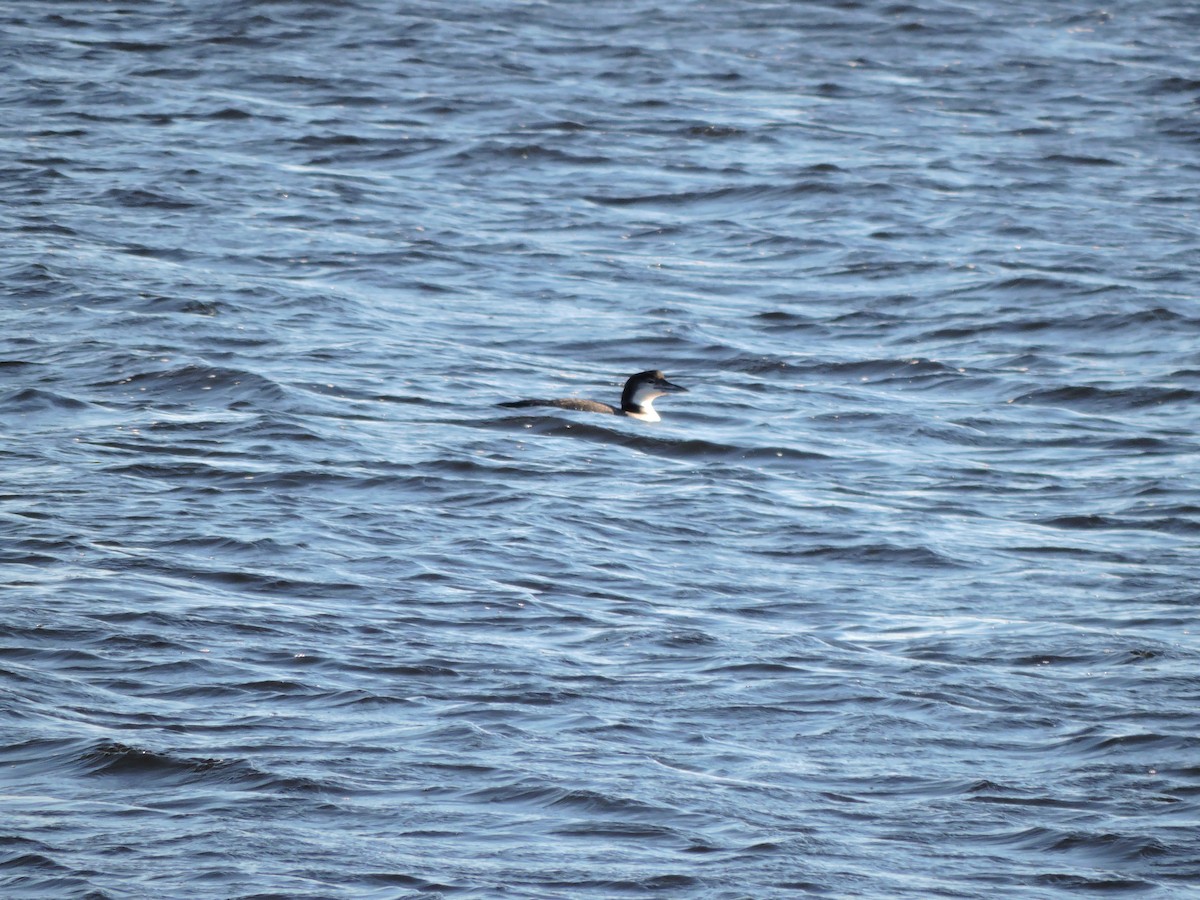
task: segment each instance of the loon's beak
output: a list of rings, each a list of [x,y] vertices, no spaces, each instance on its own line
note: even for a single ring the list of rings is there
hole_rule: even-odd
[[[665,379],[660,379],[657,383],[657,387],[662,390],[668,392],[688,392],[688,389],[670,382]]]

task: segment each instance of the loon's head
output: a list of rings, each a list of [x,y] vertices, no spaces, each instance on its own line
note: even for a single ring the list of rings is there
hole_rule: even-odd
[[[687,389],[669,382],[661,370],[640,372],[632,376],[626,382],[621,403],[622,411],[628,416],[652,423],[662,420],[653,407],[653,400],[668,393],[687,392]]]

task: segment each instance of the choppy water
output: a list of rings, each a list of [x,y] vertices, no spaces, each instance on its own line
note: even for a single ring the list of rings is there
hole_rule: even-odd
[[[1200,472],[1200,56],[1194,3],[979,2],[213,3],[131,0],[0,5],[3,286],[0,333],[2,584],[0,622],[0,894],[16,898],[635,898],[1186,896],[1200,880]],[[493,405],[528,395],[616,398],[627,373],[660,367],[691,392],[659,401],[661,424]]]

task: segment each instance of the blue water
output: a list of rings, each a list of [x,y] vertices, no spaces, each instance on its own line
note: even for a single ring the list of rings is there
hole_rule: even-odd
[[[1194,896],[1200,873],[1200,18],[1193,3],[857,2],[350,3],[84,0],[0,4],[2,300],[0,304],[0,895],[9,898],[640,898]],[[494,404],[524,397],[617,398],[626,375],[654,367],[690,391],[658,400],[661,423]]]

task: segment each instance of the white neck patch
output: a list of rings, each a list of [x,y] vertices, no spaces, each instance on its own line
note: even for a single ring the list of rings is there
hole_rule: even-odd
[[[626,411],[625,415],[647,422],[657,422],[661,421],[661,417],[657,413],[652,404],[653,397],[639,402],[640,411]],[[654,396],[661,396],[661,394],[655,394]]]
[[[656,398],[666,395],[666,391],[661,390],[651,384],[641,384],[635,390],[630,399],[633,405],[639,408],[639,411],[627,411],[626,415],[648,422],[660,422],[661,418],[653,406],[653,402]]]

